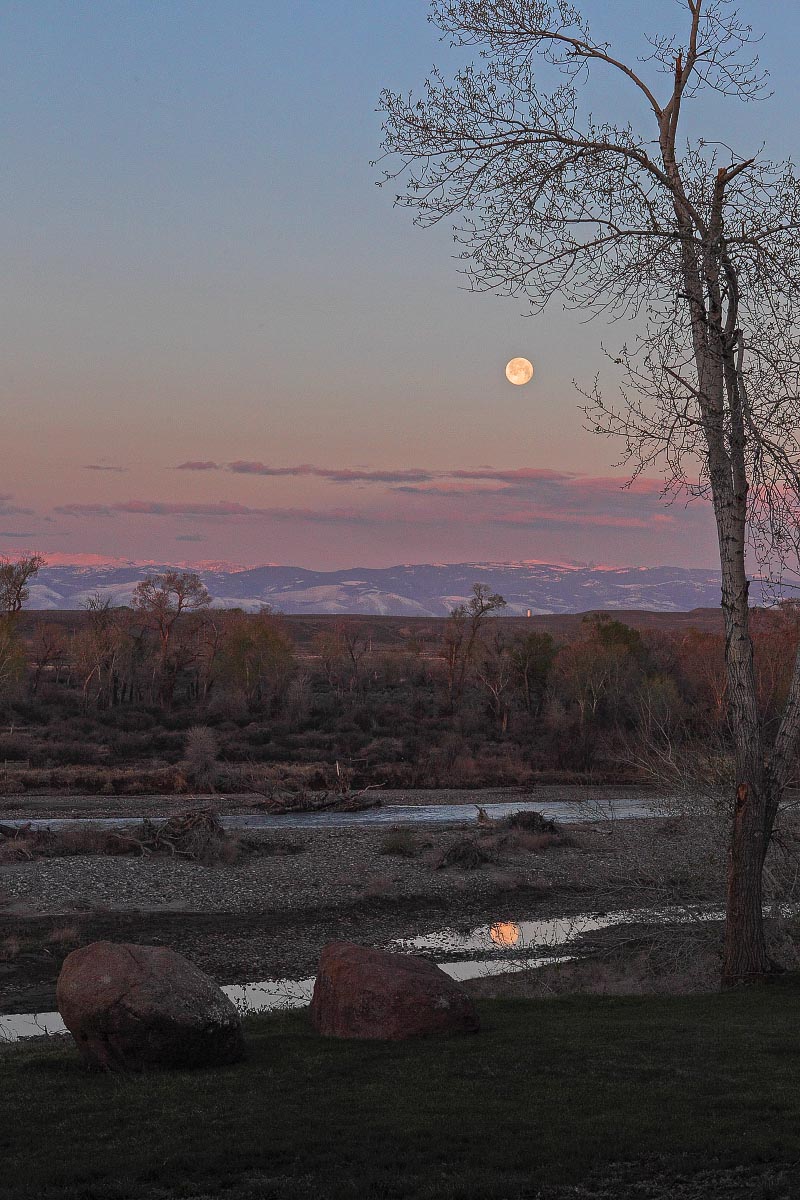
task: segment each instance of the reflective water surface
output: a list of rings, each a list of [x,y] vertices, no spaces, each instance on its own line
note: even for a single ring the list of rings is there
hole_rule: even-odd
[[[723,919],[723,911],[714,909],[673,908],[656,910],[637,909],[600,913],[584,913],[541,920],[498,921],[466,931],[446,929],[415,937],[395,940],[387,949],[408,952],[427,952],[450,977],[462,980],[532,969],[574,958],[559,952],[587,934],[618,925],[688,922]],[[314,982],[313,976],[301,979],[282,979],[224,986],[223,990],[243,1014],[302,1007],[310,1003]],[[32,1014],[0,1014],[0,1042],[67,1032],[58,1013]]]
[[[478,804],[457,804],[404,805],[390,804],[361,812],[322,812],[273,815],[258,813],[222,815],[221,822],[226,828],[244,830],[264,830],[284,828],[332,828],[381,826],[397,824],[473,824],[476,820]],[[659,816],[665,809],[655,798],[643,796],[615,799],[543,802],[515,800],[481,804],[489,818],[498,819],[516,812],[538,811],[548,818],[565,824],[586,821]],[[35,828],[91,825],[103,828],[116,828],[138,822],[143,818],[134,814],[121,818],[37,818],[29,821],[24,818],[5,819],[4,823],[12,826],[28,824]]]

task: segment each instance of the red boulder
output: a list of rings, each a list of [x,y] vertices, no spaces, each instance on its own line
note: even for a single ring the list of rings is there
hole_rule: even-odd
[[[476,1032],[479,1028],[479,1019],[471,998],[457,983],[430,961],[418,957],[375,950],[348,942],[330,942],[322,951],[311,1004],[311,1018],[316,1030],[326,1036],[345,1038],[399,1040],[412,1037]]]
[[[160,1066],[177,1067],[216,1066],[238,1061],[245,1052],[240,1018],[236,1008],[211,978],[177,953],[167,948],[97,941],[66,956],[57,983],[57,1007],[83,1058],[92,1066],[117,1070],[137,1070]]]

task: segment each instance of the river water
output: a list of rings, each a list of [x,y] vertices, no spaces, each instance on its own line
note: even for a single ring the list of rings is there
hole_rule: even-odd
[[[468,804],[426,804],[412,805],[390,804],[360,812],[321,812],[272,815],[261,813],[222,815],[220,819],[224,827],[231,830],[320,829],[400,825],[474,824],[478,805]],[[522,811],[539,811],[547,818],[565,824],[587,821],[654,817],[665,813],[664,804],[642,792],[642,795],[615,799],[602,798],[571,801],[531,801],[513,800],[487,803],[481,806],[490,818],[497,819]],[[4,824],[15,826],[29,824],[34,828],[46,827],[85,826],[116,828],[139,822],[143,817],[132,814],[124,817],[5,819]]]

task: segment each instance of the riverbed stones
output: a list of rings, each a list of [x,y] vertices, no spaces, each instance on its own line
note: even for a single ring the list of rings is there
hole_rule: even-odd
[[[326,945],[322,951],[311,1004],[311,1018],[315,1029],[324,1036],[357,1039],[398,1040],[421,1036],[473,1033],[479,1030],[479,1019],[473,1001],[463,988],[430,961],[419,957],[382,951],[344,941],[335,941]]]
[[[57,983],[57,1007],[84,1060],[91,1066],[114,1070],[141,1070],[154,1067],[211,1067],[234,1063],[243,1057],[244,1045],[239,1012],[214,981],[176,951],[161,947],[99,941],[71,952],[64,961]]]

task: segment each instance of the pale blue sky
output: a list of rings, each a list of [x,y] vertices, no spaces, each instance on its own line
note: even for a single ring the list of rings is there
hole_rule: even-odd
[[[25,549],[159,559],[195,557],[324,565],[475,558],[570,558],[628,562],[714,562],[710,526],[700,514],[666,523],[655,539],[650,518],[636,525],[637,499],[614,499],[609,524],[581,520],[590,489],[582,477],[613,474],[614,449],[583,432],[571,378],[591,379],[603,330],[553,313],[526,320],[521,302],[461,292],[448,229],[421,233],[374,183],[380,119],[375,110],[380,87],[419,88],[431,63],[454,61],[426,22],[427,0],[149,0],[101,2],[0,3],[0,83],[3,297],[0,331],[6,457],[0,509],[0,553]],[[185,460],[344,469],[555,471],[567,476],[562,492],[509,497],[518,519],[499,523],[495,509],[410,496],[363,480],[345,483],[309,473],[279,476],[224,470],[174,471]],[[758,106],[717,106],[719,135],[749,150],[766,138],[774,156],[797,153],[796,52],[800,19],[797,6],[742,2],[741,9],[765,35],[762,51],[777,97]],[[588,1],[595,25],[625,47],[669,4]],[[538,373],[529,388],[511,389],[502,376],[506,359],[520,353],[534,359]],[[600,92],[596,101],[615,110],[622,97]],[[228,508],[206,514],[192,509],[220,503]]]

